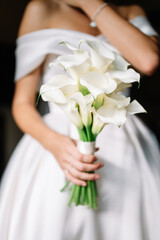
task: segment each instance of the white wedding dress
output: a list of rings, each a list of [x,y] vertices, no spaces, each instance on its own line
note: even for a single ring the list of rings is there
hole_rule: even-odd
[[[99,206],[97,210],[90,210],[85,206],[80,206],[76,207],[73,205],[69,208],[67,204],[69,197],[69,192],[59,192],[65,183],[65,177],[54,156],[29,135],[25,134],[13,153],[2,178],[0,193],[0,240],[7,240],[117,240],[160,240],[160,227],[158,226],[160,222],[160,156],[158,144],[154,135],[136,116],[131,116],[121,128],[111,125],[106,126],[98,136],[96,145],[101,149],[96,154],[100,160],[104,162],[104,167],[98,171],[102,177],[97,181],[99,193],[98,204]],[[81,39],[88,39],[92,40],[97,39],[102,40],[110,49],[117,51],[114,47],[110,45],[103,35],[100,35],[95,37],[88,34],[72,30],[56,29],[46,29],[33,32],[25,35],[17,39],[17,48],[16,52],[17,56],[16,80],[24,76],[33,70],[44,61],[44,66],[40,84],[46,82],[50,74],[48,67],[48,63],[61,54],[67,53],[69,50],[63,45],[57,45],[62,41],[67,41],[76,46]],[[48,126],[60,133],[68,135],[74,138],[78,137],[76,129],[65,114],[53,104],[49,103],[49,108],[50,112],[44,116],[44,120]],[[156,33],[149,24],[145,17],[140,16],[130,22],[137,27],[147,35],[156,35]]]

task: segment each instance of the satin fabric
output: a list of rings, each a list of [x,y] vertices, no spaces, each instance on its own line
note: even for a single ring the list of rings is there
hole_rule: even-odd
[[[64,186],[65,181],[65,177],[54,156],[29,135],[25,134],[14,151],[3,175],[0,191],[0,240],[86,240],[90,239],[95,240],[160,240],[160,230],[159,226],[160,218],[160,156],[159,147],[156,139],[152,132],[135,116],[131,116],[121,128],[111,125],[106,126],[97,138],[96,145],[100,149],[96,154],[99,160],[104,163],[104,167],[99,171],[101,178],[97,181],[99,194],[97,210],[90,210],[84,206],[75,207],[74,205],[68,208],[67,204],[69,197],[69,192],[60,193],[60,189]],[[76,46],[80,39],[101,39],[108,47],[113,48],[102,35],[95,37],[87,34],[69,30],[57,29],[48,29],[34,32],[20,37],[17,41],[17,67],[15,80],[17,80],[24,76],[30,72],[43,62],[42,82],[46,82],[50,75],[58,73],[60,69],[55,69],[54,72],[48,70],[48,63],[54,60],[56,56],[66,53],[66,47],[57,45],[60,41],[67,41]],[[78,140],[78,134],[76,128],[59,108],[49,103],[50,112],[43,117],[44,121],[49,127],[58,132],[69,136]]]

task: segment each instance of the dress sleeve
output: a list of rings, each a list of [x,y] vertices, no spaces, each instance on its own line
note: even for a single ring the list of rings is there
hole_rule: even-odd
[[[136,17],[129,21],[130,23],[136,27],[145,34],[149,36],[159,36],[158,34],[152,26],[147,17],[145,16],[140,16]]]
[[[48,54],[52,54],[53,58],[58,56],[57,55],[63,54],[64,48],[63,50],[63,46],[58,46],[58,43],[60,43],[64,37],[62,38],[60,34],[58,36],[55,31],[44,29],[46,30],[40,30],[30,33],[24,35],[18,38],[16,42],[16,49],[15,53],[16,61],[15,73],[14,80],[16,81],[20,79],[30,73],[35,69],[42,64]]]

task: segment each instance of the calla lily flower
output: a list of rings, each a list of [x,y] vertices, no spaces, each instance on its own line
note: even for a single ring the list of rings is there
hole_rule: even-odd
[[[107,124],[111,123],[116,125],[120,127],[121,126],[125,123],[127,115],[128,114],[133,114],[146,112],[144,108],[135,100],[134,101],[130,103],[130,98],[128,97],[127,99],[125,96],[116,94],[114,94],[110,96],[112,97],[107,97],[105,94],[103,105],[96,111],[94,111],[96,115],[101,121],[106,123]]]
[[[95,99],[93,103],[93,107],[97,110],[98,108],[102,106],[104,99],[105,94],[104,93],[99,95],[98,95],[96,99]]]
[[[146,110],[141,106],[143,105],[139,104],[136,100],[134,100],[130,103],[131,104],[127,106],[127,113],[131,115],[139,113],[146,113]]]
[[[129,69],[122,71],[116,70],[112,70],[108,71],[108,72],[112,78],[117,79],[124,83],[128,83],[139,82],[140,80],[140,74],[136,72],[136,71],[130,68],[131,69]]]
[[[118,92],[122,93],[126,91],[126,89],[131,87],[133,85],[130,83],[125,83],[118,81],[117,82],[117,87],[114,92],[115,93],[120,93]]]
[[[69,43],[65,42],[64,43],[69,49],[73,51],[74,54],[68,54],[59,56],[53,64],[53,65],[57,64],[63,67],[66,71],[70,73],[73,78],[78,76],[89,71],[89,70],[91,66],[91,62],[90,57],[87,51],[85,50],[79,49],[81,48],[76,48],[70,45]]]
[[[71,99],[76,101],[75,102],[79,105],[79,110],[81,118],[83,123],[86,127],[91,125],[92,121],[91,109],[93,101],[94,101],[94,99],[91,94],[90,94],[83,96],[84,95],[80,92],[78,92],[72,96]]]
[[[126,97],[121,94],[120,94],[113,93],[109,95],[110,99],[112,99],[112,101],[116,104],[117,108],[120,108],[128,106],[130,103],[130,97]]]
[[[106,47],[102,42],[98,41],[90,41],[86,40],[88,41],[83,41],[86,42],[89,48],[91,56],[92,66],[95,69],[102,73],[106,72],[106,71],[111,63],[115,60],[115,56],[113,52]]]
[[[77,65],[71,67],[67,69],[67,71],[72,78],[77,80],[78,82],[81,75],[82,76],[88,72],[90,71],[91,67],[91,61],[90,59],[86,59],[84,62],[79,65],[75,66]]]
[[[117,101],[113,99],[108,97],[105,94],[103,105],[96,111],[95,112],[96,116],[103,122],[107,124],[109,124],[111,123],[116,125],[120,127],[121,126],[123,125],[126,120],[127,109],[126,111],[125,107],[118,108],[116,102]]]
[[[114,53],[115,58],[113,62],[112,63],[109,68],[110,70],[113,69],[111,70],[117,69],[115,70],[123,71],[127,70],[129,65],[130,65],[123,57],[116,53]]]
[[[88,89],[95,99],[100,94],[104,93],[108,94],[112,92],[116,89],[117,85],[116,81],[111,78],[106,74],[105,76],[103,73],[103,75],[98,72],[90,72],[80,78],[80,83]]]
[[[95,113],[94,111],[93,113],[93,121],[92,128],[92,132],[94,136],[97,136],[106,124],[106,122],[105,124],[102,120],[101,121],[99,117],[98,119],[98,117]]]
[[[85,51],[80,51],[80,54],[72,55],[74,54],[62,55],[57,58],[57,59],[54,64],[58,64],[62,66],[66,69],[76,66],[79,66],[80,65],[88,59],[89,59],[89,56],[87,52]]]
[[[77,105],[75,101],[69,100],[71,101],[66,102],[68,103],[62,104],[61,103],[55,104],[60,107],[63,112],[68,116],[71,121],[77,128],[81,130],[82,128],[83,130],[83,125],[82,121]]]
[[[50,101],[56,103],[64,103],[68,102],[68,97],[69,97],[79,90],[78,89],[77,81],[68,77],[65,75],[60,74],[53,77],[45,84],[41,86],[40,91],[41,96],[44,101]]]

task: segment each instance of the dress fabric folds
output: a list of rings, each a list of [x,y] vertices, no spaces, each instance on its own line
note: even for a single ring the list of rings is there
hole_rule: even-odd
[[[85,206],[80,206],[76,207],[73,205],[69,208],[67,205],[70,193],[68,191],[61,193],[60,190],[65,184],[65,178],[64,174],[53,155],[28,134],[24,135],[14,151],[9,161],[2,178],[0,190],[0,240],[86,240],[90,239],[95,240],[160,240],[160,230],[159,226],[160,218],[160,158],[159,145],[154,135],[137,116],[130,116],[121,128],[111,125],[106,126],[98,136],[96,144],[100,149],[96,154],[99,160],[104,163],[104,167],[99,171],[101,178],[97,181],[99,194],[98,203],[99,207],[95,210],[90,210]],[[94,36],[76,31],[60,29],[46,29],[27,34],[17,39],[17,65],[15,79],[17,81],[43,63],[43,72],[40,80],[40,84],[46,82],[51,74],[55,74],[60,70],[56,68],[54,73],[48,70],[48,63],[56,58],[56,57],[69,51],[65,46],[57,44],[63,41],[67,41],[76,47],[81,39],[98,39],[102,41],[112,50],[117,51],[106,39],[103,35]],[[56,105],[49,103],[49,112],[43,117],[44,121],[49,127],[58,132],[69,136],[75,139],[79,137],[75,126],[70,122],[68,118]],[[147,35],[157,35],[147,21],[145,17],[137,17],[130,22]]]

